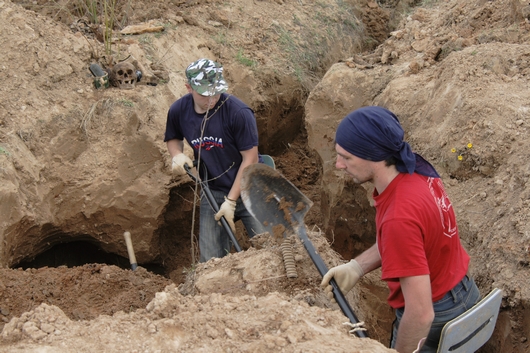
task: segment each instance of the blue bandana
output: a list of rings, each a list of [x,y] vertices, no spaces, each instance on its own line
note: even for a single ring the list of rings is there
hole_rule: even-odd
[[[350,153],[362,159],[373,161],[382,161],[394,156],[397,160],[396,167],[399,172],[412,174],[414,172],[431,177],[439,177],[434,167],[422,157],[418,154],[412,152],[410,145],[404,141],[404,132],[397,117],[390,111],[384,108],[375,106],[368,106],[356,110],[347,115],[340,123],[337,129],[335,139],[336,143]]]

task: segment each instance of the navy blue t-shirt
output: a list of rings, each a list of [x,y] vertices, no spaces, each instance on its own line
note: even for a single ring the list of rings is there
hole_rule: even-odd
[[[169,109],[167,119],[164,142],[174,139],[186,140],[193,149],[195,159],[199,159],[199,148],[201,161],[206,165],[208,172],[209,187],[214,190],[222,191],[228,194],[234,181],[242,161],[241,151],[249,150],[258,144],[258,133],[254,112],[247,105],[237,98],[223,93],[215,106],[209,110],[208,116],[213,115],[208,120],[201,139],[201,124],[204,118],[204,114],[199,114],[195,112],[192,95],[188,94],[174,102]]]

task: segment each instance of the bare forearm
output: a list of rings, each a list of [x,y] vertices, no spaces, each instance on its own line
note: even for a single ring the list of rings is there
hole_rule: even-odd
[[[430,319],[425,320],[420,317],[412,317],[412,315],[407,315],[406,310],[400,322],[397,337],[395,349],[401,353],[409,353],[414,351],[417,347],[420,340],[428,335],[432,322]]]
[[[359,264],[363,270],[365,274],[380,267],[381,265],[381,260],[379,252],[376,243],[374,245],[355,258],[355,259]]]
[[[430,275],[421,275],[417,276],[403,277],[400,280],[401,289],[403,293],[405,301],[405,310],[399,325],[395,348],[398,352],[407,353],[414,351],[417,347],[419,341],[428,335],[433,320],[435,315],[432,301],[430,279]]]
[[[173,139],[166,142],[167,146],[169,152],[172,158],[173,157],[179,153],[183,153],[184,147],[184,145],[182,140]]]
[[[247,152],[246,150],[243,154],[243,160],[240,166],[237,174],[233,184],[230,191],[227,196],[230,200],[236,200],[240,197],[241,191],[241,179],[243,174],[243,170],[248,166],[253,164],[258,163],[259,159],[257,152],[257,147],[256,149],[256,153],[244,153]]]
[[[228,198],[232,200],[236,200],[239,198],[241,191],[240,182],[241,184],[242,171],[246,165],[241,164],[241,165],[233,184],[227,196]]]

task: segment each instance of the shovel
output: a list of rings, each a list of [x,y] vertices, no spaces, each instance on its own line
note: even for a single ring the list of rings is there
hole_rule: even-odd
[[[210,206],[216,214],[219,210],[219,207],[215,199],[208,186],[207,182],[200,181],[199,176],[194,175],[191,171],[189,166],[185,163],[184,167],[189,177],[195,182],[199,182],[204,193]],[[242,250],[231,228],[223,215],[220,220],[223,227],[228,234],[237,252],[241,252]],[[204,173],[206,181],[208,179],[207,172],[205,166],[201,164],[205,171]],[[194,167],[197,167],[197,162],[193,160]]]
[[[286,233],[288,234],[297,233],[310,257],[322,277],[327,273],[328,269],[311,242],[308,237],[304,221],[304,217],[314,203],[310,200],[276,170],[264,164],[254,164],[244,169],[241,184],[241,196],[244,204],[251,214],[262,223],[267,231],[275,237],[282,236]],[[349,319],[352,324],[358,324],[359,321],[334,279],[331,279],[330,283],[337,303],[345,316]],[[368,337],[364,331],[354,331],[358,337]]]

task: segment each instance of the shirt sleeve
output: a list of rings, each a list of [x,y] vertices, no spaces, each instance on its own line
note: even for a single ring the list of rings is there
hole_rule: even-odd
[[[167,117],[165,134],[164,138],[164,142],[166,142],[173,139],[184,140],[184,138],[180,124],[181,101],[179,100],[172,105],[168,111]]]
[[[249,150],[254,147],[258,145],[258,132],[256,120],[253,111],[249,108],[240,109],[237,114],[236,113],[232,125],[232,129],[236,146],[239,151],[244,151]]]
[[[382,280],[396,280],[402,277],[416,276],[430,274],[424,243],[423,235],[419,224],[409,219],[393,219],[385,222],[381,227],[380,250],[382,262]]]

